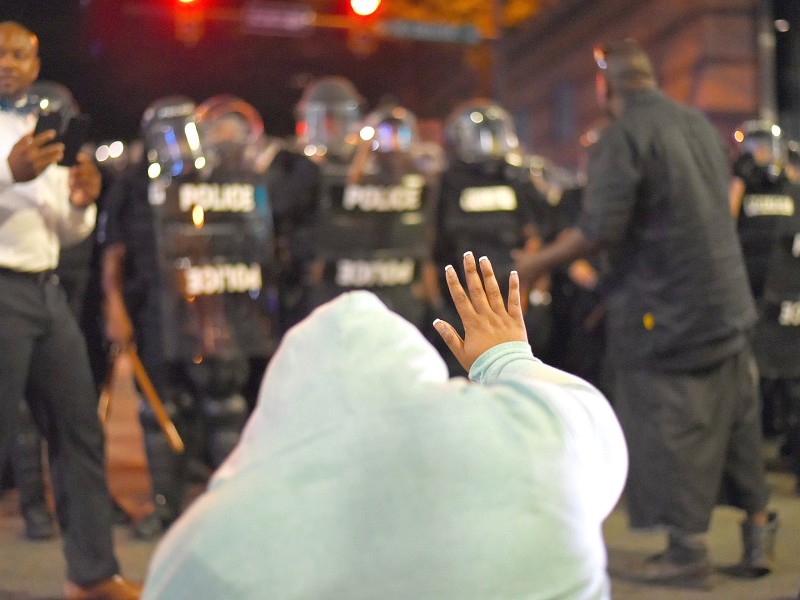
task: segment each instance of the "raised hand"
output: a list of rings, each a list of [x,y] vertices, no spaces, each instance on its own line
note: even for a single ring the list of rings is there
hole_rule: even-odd
[[[449,264],[445,270],[447,284],[464,329],[463,340],[451,324],[438,319],[434,322],[434,326],[448,347],[465,370],[469,371],[473,363],[483,352],[501,343],[512,341],[528,341],[522,314],[519,277],[515,271],[510,274],[507,306],[503,300],[491,263],[487,257],[480,257],[480,275],[472,251],[464,254],[464,266],[466,289],[461,284],[454,268]]]

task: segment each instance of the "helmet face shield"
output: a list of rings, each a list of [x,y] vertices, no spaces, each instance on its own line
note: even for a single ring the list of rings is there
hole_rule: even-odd
[[[338,156],[344,155],[353,148],[361,120],[361,113],[359,104],[353,100],[333,103],[319,102],[307,102],[303,108],[298,129],[299,136],[307,147],[313,147],[316,153],[323,155],[329,153]]]
[[[358,134],[361,123],[363,99],[349,80],[339,76],[329,76],[316,81],[306,87],[296,109],[297,126],[296,134],[305,154],[309,156],[349,157],[358,144]]]
[[[151,166],[149,172],[153,178],[164,175],[177,176],[201,169],[205,166],[205,160],[200,141],[200,136],[194,117],[195,104],[190,101],[165,100],[153,104],[145,112],[142,122],[142,130],[147,158]]]
[[[411,112],[400,106],[392,106],[385,108],[380,108],[370,114],[366,120],[367,126],[372,128],[372,146],[373,150],[384,153],[410,153],[416,141],[416,118]]]
[[[739,151],[741,155],[749,155],[753,160],[755,164],[761,167],[779,166],[782,161],[783,155],[781,130],[779,126],[769,120],[754,120],[743,123],[735,135],[739,145]]]
[[[763,135],[748,135],[742,143],[742,152],[751,155],[758,166],[766,166],[775,163],[780,158],[779,145],[771,136]]]
[[[242,159],[246,149],[256,144],[264,133],[263,120],[255,108],[244,100],[230,95],[219,95],[208,99],[197,107],[195,116],[202,146],[213,168],[223,163]]]
[[[506,111],[497,105],[490,103],[486,104],[476,103],[458,108],[451,116],[446,126],[446,132],[451,149],[463,162],[474,163],[502,159],[509,153],[518,151],[519,143],[511,117]]]

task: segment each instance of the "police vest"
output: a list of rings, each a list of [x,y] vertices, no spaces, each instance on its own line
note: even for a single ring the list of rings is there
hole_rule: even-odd
[[[525,194],[524,185],[501,176],[452,170],[443,175],[439,199],[438,212],[437,235],[442,237],[436,246],[445,249],[446,256],[438,256],[437,260],[446,264],[458,261],[465,251],[470,250],[477,256],[485,255],[490,257],[498,274],[511,269],[510,251],[524,245],[525,238],[523,230],[525,224],[534,222],[532,200],[532,194]]]
[[[738,219],[738,230],[743,253],[752,289],[755,297],[760,298],[763,293],[764,279],[780,222],[793,216],[797,210],[796,199],[792,194],[793,186],[782,177],[774,182],[762,180],[751,182],[745,181],[745,191],[742,201]]]
[[[208,357],[223,358],[235,356],[267,356],[276,343],[274,284],[272,280],[273,250],[272,221],[264,186],[251,179],[201,181],[191,177],[173,178],[168,184],[159,179],[151,182],[148,195],[154,216],[160,280],[164,352],[167,359],[200,361]]]

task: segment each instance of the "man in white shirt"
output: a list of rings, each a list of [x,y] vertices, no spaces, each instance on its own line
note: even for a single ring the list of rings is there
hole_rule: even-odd
[[[50,130],[33,136],[36,115],[26,92],[39,74],[38,41],[35,35],[17,22],[0,22],[0,391],[0,465],[5,465],[15,433],[19,402],[25,398],[38,425],[47,438],[57,511],[63,538],[68,577],[63,594],[69,600],[111,599],[132,600],[139,598],[139,587],[121,578],[112,545],[112,506],[105,479],[103,432],[96,413],[97,400],[84,340],[54,273],[61,246],[84,239],[94,227],[96,212],[94,204],[102,188],[99,171],[88,156],[79,155],[78,164],[70,168],[56,165],[63,157],[64,145],[53,141],[57,132]]]

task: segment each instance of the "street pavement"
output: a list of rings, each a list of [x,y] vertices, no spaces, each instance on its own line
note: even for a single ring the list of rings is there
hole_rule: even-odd
[[[793,478],[775,467],[768,475],[773,492],[771,505],[780,515],[781,525],[777,539],[776,568],[771,575],[755,580],[736,580],[720,573],[713,576],[712,591],[690,590],[633,584],[612,575],[630,561],[642,559],[663,549],[663,535],[633,533],[628,530],[625,512],[620,506],[607,519],[604,530],[609,556],[614,600],[796,600],[800,586],[800,499],[793,492]],[[17,494],[9,490],[0,499],[0,600],[52,600],[60,598],[65,569],[60,539],[34,542],[24,538],[22,520],[17,509]],[[110,417],[107,424],[109,485],[116,500],[135,519],[149,511],[149,487],[135,398],[128,386],[125,369],[119,369],[121,378],[114,392]],[[721,507],[715,511],[710,529],[709,543],[713,561],[719,567],[735,563],[740,557],[740,514],[732,509]],[[135,580],[143,580],[156,542],[144,542],[133,539],[125,525],[118,525],[114,533],[118,558],[124,575]],[[767,445],[764,453],[771,465],[775,463],[775,448]]]

